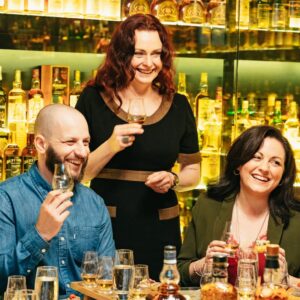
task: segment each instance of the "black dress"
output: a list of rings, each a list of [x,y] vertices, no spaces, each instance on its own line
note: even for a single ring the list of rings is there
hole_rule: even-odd
[[[168,245],[175,245],[178,252],[181,244],[179,221],[179,211],[176,193],[172,189],[163,195],[155,192],[144,184],[143,180],[134,180],[123,170],[148,171],[153,172],[171,169],[176,161],[188,163],[198,163],[200,159],[195,121],[190,107],[186,97],[176,93],[172,100],[163,99],[161,106],[153,115],[148,117],[143,126],[145,132],[141,135],[137,135],[134,144],[115,155],[104,168],[103,172],[106,174],[92,180],[90,187],[103,197],[111,216],[114,237],[117,249],[122,248],[133,249],[135,262],[149,265],[150,277],[157,280],[163,264],[163,246]],[[95,87],[86,87],[80,97],[76,107],[87,119],[91,137],[90,149],[94,150],[111,136],[115,125],[126,123],[126,114],[123,110],[119,110],[118,114],[113,113],[117,105],[108,101],[104,96],[103,98]]]

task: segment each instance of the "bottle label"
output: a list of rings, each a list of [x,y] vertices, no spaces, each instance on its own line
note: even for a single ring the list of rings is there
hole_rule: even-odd
[[[149,14],[150,12],[150,8],[147,1],[145,0],[134,0],[130,7],[129,14],[130,16],[136,14],[140,13],[143,14]]]
[[[157,17],[162,21],[177,21],[178,19],[178,13],[176,5],[177,4],[172,1],[165,1],[159,5],[157,11]]]
[[[6,175],[6,179],[16,176],[21,174],[21,161],[22,163],[21,157],[17,156],[7,156],[6,161],[5,171]]]
[[[23,172],[27,172],[33,164],[35,162],[36,158],[31,156],[24,156],[23,159]]]
[[[24,103],[19,103],[22,102],[22,96],[11,96],[9,97],[8,110],[8,120],[9,122],[20,121],[26,121],[26,104]],[[10,102],[12,100],[16,103],[12,103]]]

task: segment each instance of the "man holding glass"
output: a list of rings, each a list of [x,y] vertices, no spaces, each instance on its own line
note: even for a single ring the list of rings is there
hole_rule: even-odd
[[[89,250],[96,251],[101,255],[113,256],[115,249],[112,233],[110,218],[102,198],[88,188],[79,183],[82,177],[89,153],[89,144],[90,138],[87,124],[80,112],[68,106],[55,104],[44,107],[40,112],[35,123],[35,144],[38,154],[38,159],[28,172],[0,183],[0,293],[4,292],[8,276],[12,274],[18,274],[27,276],[27,287],[33,288],[37,266],[54,266],[58,268],[59,280],[59,292],[60,298],[67,298],[69,294],[74,293],[70,286],[70,282],[81,280],[80,267],[84,252]],[[54,165],[59,162],[63,163],[68,169],[74,185],[73,191],[52,190],[51,184],[53,179]]]

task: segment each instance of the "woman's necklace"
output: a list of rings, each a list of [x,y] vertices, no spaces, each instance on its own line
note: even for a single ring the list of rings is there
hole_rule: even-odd
[[[235,208],[236,216],[236,232],[239,245],[240,244],[241,244],[240,232],[239,223],[239,209],[237,201],[236,202]],[[252,242],[254,242],[259,239],[260,236],[265,224],[267,219],[268,219],[269,215],[269,211],[268,209],[264,217],[261,225],[256,236],[255,240]]]

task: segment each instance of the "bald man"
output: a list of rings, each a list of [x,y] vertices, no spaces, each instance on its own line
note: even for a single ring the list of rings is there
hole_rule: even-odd
[[[70,282],[81,280],[80,269],[83,253],[89,250],[97,251],[101,256],[113,256],[115,249],[109,215],[102,199],[90,189],[79,183],[82,177],[89,153],[89,135],[88,126],[82,114],[73,108],[58,104],[53,104],[43,108],[38,115],[35,126],[35,144],[38,154],[38,159],[28,172],[16,177],[11,178],[0,184],[0,290],[2,294],[6,288],[7,276],[14,274],[19,274],[27,276],[27,288],[33,288],[37,266],[48,265],[57,266],[59,274],[59,293],[60,299],[64,299],[74,292],[70,287]],[[51,184],[55,162],[63,162],[68,168],[75,183],[73,192],[52,191]]]

